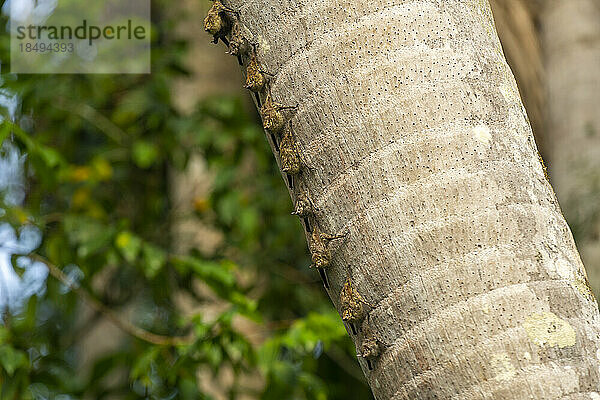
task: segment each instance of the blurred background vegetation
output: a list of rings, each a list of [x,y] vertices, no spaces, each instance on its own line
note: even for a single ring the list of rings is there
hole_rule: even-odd
[[[242,92],[235,59],[224,58],[224,47],[209,48],[218,58],[209,61],[210,54],[190,56],[190,41],[202,41],[206,49],[211,39],[200,29],[204,4],[192,2],[169,8],[167,2],[153,3],[152,75],[2,75],[2,93],[5,97],[0,134],[3,156],[20,177],[5,185],[0,245],[17,276],[3,270],[2,280],[9,286],[30,287],[28,295],[2,290],[0,337],[0,399],[157,399],[244,398],[284,399],[367,398],[371,396],[354,359],[354,348],[335,310],[328,303],[317,277],[307,267],[310,263],[300,223],[293,215],[289,197],[247,95]],[[235,78],[219,77],[230,90],[222,90],[211,74],[220,73],[216,61],[230,63]],[[8,37],[2,36],[1,60],[8,60]],[[214,86],[200,95],[189,89],[195,86]],[[197,38],[182,28],[184,24],[199,34]],[[48,279],[44,263],[52,265]]]
[[[290,215],[292,206],[248,95],[241,90],[241,77],[235,59],[226,57],[224,47],[211,45],[200,24],[209,2],[190,0],[174,3],[153,1],[152,75],[16,75],[5,72],[10,40],[3,34],[0,44],[1,76],[0,184],[0,399],[367,399],[372,397],[355,359],[355,351],[341,321],[325,295],[318,277],[307,268],[310,263],[300,223]],[[539,74],[533,73],[521,87],[539,140],[543,127]],[[526,76],[538,67],[539,49],[521,48],[527,41],[515,41],[516,75]],[[528,24],[507,25],[505,31],[528,35]],[[517,55],[527,52],[526,61]]]

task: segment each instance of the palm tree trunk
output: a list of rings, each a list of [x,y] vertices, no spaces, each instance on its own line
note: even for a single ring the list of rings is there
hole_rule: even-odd
[[[371,371],[363,358],[358,359],[377,399],[537,399],[576,398],[579,393],[599,394],[600,325],[597,306],[586,284],[585,272],[568,227],[538,159],[538,154],[512,73],[505,62],[487,0],[404,1],[400,0],[274,0],[259,2],[231,0],[226,5],[240,11],[240,19],[258,45],[258,58],[264,70],[276,74],[271,83],[273,100],[299,108],[291,114],[296,140],[308,166],[297,180],[307,187],[317,210],[315,222],[326,233],[350,232],[338,246],[328,270],[330,298],[341,313],[339,295],[347,276],[364,300],[368,317],[359,323],[357,335],[350,333],[358,348],[374,337],[380,345],[379,356],[373,358]]]
[[[549,164],[552,180],[556,187],[558,197],[565,210],[565,216],[573,228],[582,256],[590,274],[590,281],[595,290],[600,290],[600,115],[600,2],[596,0],[580,0],[558,1],[548,1],[540,16],[541,34],[548,74],[548,135],[551,143]]]

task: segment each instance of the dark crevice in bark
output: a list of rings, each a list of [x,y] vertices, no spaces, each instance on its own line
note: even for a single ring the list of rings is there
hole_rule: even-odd
[[[323,269],[319,268],[317,268],[317,269],[319,273],[325,289],[329,289],[330,288],[327,277],[326,273]]]
[[[257,106],[257,109],[260,109],[261,105],[261,102],[260,97],[258,93],[254,93],[255,98]]]
[[[311,227],[309,219],[306,217],[303,218],[303,219],[306,232],[310,233],[311,231]]]
[[[275,136],[273,133],[270,133],[271,139],[273,143],[275,151],[278,152],[279,152],[279,146]]]

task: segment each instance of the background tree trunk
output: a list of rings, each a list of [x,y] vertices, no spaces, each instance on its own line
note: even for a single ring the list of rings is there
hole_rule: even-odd
[[[309,189],[318,208],[317,222],[324,232],[335,233],[347,229],[350,235],[339,247],[328,272],[331,285],[329,295],[339,311],[339,290],[350,272],[355,287],[372,307],[354,340],[360,346],[368,325],[383,347],[372,372],[360,361],[377,399],[581,398],[575,394],[599,395],[600,328],[598,310],[586,283],[585,273],[571,235],[538,160],[538,152],[511,72],[505,62],[487,1],[466,0],[410,1],[393,0],[353,1],[335,0],[248,2],[233,0],[226,4],[241,12],[241,20],[259,45],[259,59],[266,70],[276,74],[272,86],[274,100],[300,107],[292,117],[299,145],[310,168],[300,178]]]
[[[541,5],[534,5],[534,0],[490,0],[497,30],[507,61],[515,76],[521,96],[531,123],[538,148],[541,154],[545,156],[548,148],[547,137],[544,133],[545,129],[546,94],[545,89],[545,74],[542,51],[539,36],[536,17]]]
[[[600,2],[596,0],[547,1],[540,15],[541,36],[547,69],[548,109],[548,138],[551,145],[548,159],[551,176],[567,219],[574,232],[584,261],[590,274],[590,281],[595,290],[600,290],[600,85]]]
[[[210,3],[200,2],[192,0],[174,2],[172,12],[191,16],[177,24],[177,35],[185,39],[190,46],[185,65],[191,72],[190,76],[174,81],[172,87],[173,97],[180,112],[185,114],[193,112],[199,102],[212,96],[243,95],[237,63],[230,63],[230,58],[221,47],[207,41],[202,26],[198,24],[210,7]],[[173,168],[169,176],[170,190],[170,199],[173,209],[171,232],[175,253],[185,255],[192,249],[197,249],[207,255],[213,255],[223,240],[223,233],[199,219],[195,207],[196,202],[207,202],[211,192],[214,178],[209,170],[203,155],[195,152],[189,161],[185,170]],[[199,368],[195,373],[200,389],[216,400],[226,400],[236,384],[243,384],[245,388],[260,391],[264,383],[257,371],[236,374],[230,366],[223,365],[215,375],[209,368]],[[207,301],[202,303],[181,291],[176,298],[178,307],[186,316],[201,312],[206,320],[213,321],[228,306],[226,302],[216,296],[197,279],[193,286],[200,292],[204,291]],[[244,318],[236,316],[234,322],[236,329],[254,340],[254,345],[263,340],[263,332],[257,329],[257,325]],[[237,393],[236,400],[257,399],[251,393]],[[253,106],[248,100],[248,108]]]

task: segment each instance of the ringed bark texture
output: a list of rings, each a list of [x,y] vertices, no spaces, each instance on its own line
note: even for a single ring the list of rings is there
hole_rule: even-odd
[[[298,143],[309,168],[298,177],[308,189],[317,208],[316,221],[323,232],[350,232],[338,247],[328,272],[331,289],[327,292],[339,311],[339,293],[349,273],[353,285],[370,306],[354,340],[360,348],[364,331],[374,334],[382,348],[370,371],[364,359],[358,358],[377,399],[527,399],[592,398],[599,396],[600,321],[597,306],[588,288],[585,272],[570,232],[540,164],[532,133],[512,74],[503,56],[487,0],[404,1],[400,0],[231,0],[226,5],[240,11],[241,21],[258,47],[258,57],[265,70],[275,74],[271,84],[274,101],[300,107],[291,116]]]

